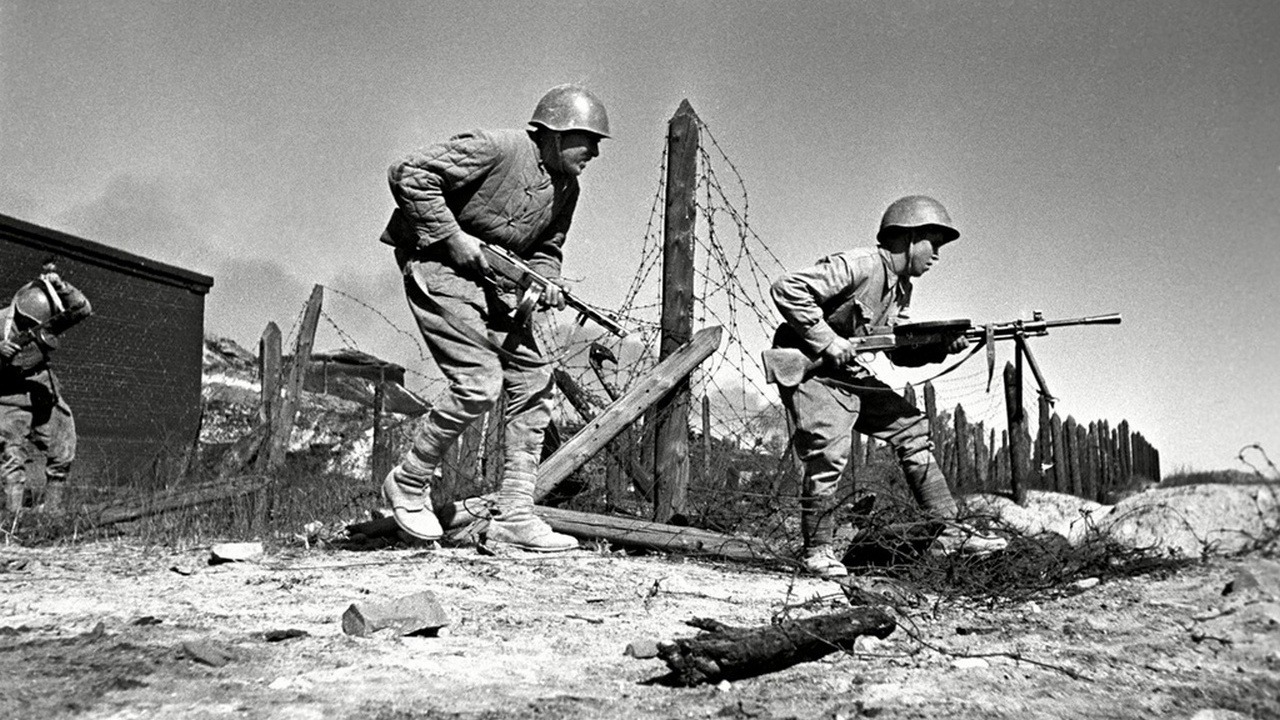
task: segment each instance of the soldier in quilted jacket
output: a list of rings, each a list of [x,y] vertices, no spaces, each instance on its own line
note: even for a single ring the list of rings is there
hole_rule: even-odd
[[[514,325],[512,288],[489,274],[480,242],[496,244],[525,260],[537,273],[556,281],[560,276],[562,249],[579,195],[578,177],[599,151],[599,140],[610,137],[605,107],[595,95],[578,85],[563,85],[550,89],[537,105],[526,129],[468,131],[418,150],[391,166],[388,179],[396,207],[380,240],[393,247],[410,308],[428,347],[450,388],[419,424],[412,446],[383,481],[382,490],[402,531],[421,539],[437,539],[443,532],[432,508],[429,483],[445,452],[463,430],[507,394],[503,474],[488,533],[489,542],[504,542],[532,551],[561,551],[578,546],[574,538],[555,532],[532,512],[535,473],[551,409],[551,369],[526,329]],[[554,285],[543,296],[544,305],[564,309],[564,298]]]
[[[906,320],[915,280],[937,263],[940,249],[960,236],[944,207],[932,198],[916,195],[898,199],[885,211],[877,238],[879,246],[838,253],[820,259],[814,266],[783,275],[772,286],[772,296],[785,321],[775,333],[773,347],[793,349],[824,361],[821,367],[792,387],[779,383],[780,396],[795,428],[794,445],[805,471],[801,502],[801,525],[807,570],[824,577],[840,577],[848,572],[832,550],[836,484],[849,459],[853,430],[876,438],[893,447],[915,500],[930,516],[945,521],[953,520],[959,511],[932,450],[927,417],[857,361],[852,337],[886,329]],[[1005,540],[950,523],[939,540],[945,551],[990,552],[1004,547]],[[892,363],[912,367],[938,362],[968,346],[961,336],[948,345],[897,349],[888,354]]]

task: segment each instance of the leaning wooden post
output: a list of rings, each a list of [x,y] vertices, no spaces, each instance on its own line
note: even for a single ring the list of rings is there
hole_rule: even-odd
[[[1022,402],[1022,381],[1012,363],[1007,362],[1003,372],[1005,391],[1008,432],[1010,486],[1014,501],[1021,506],[1026,504],[1026,482],[1030,471],[1029,436],[1026,414]]]
[[[696,215],[695,199],[699,137],[697,118],[688,101],[684,99],[669,123],[666,187],[660,359],[664,359],[689,342],[692,336],[694,230]],[[685,511],[689,473],[688,442],[690,392],[687,380],[679,385],[665,401],[657,406],[658,425],[655,434],[655,492],[654,520],[664,522]]]
[[[258,469],[269,472],[277,470],[283,465],[286,455],[288,441],[301,403],[301,396],[323,299],[323,286],[315,285],[307,302],[294,351],[289,379],[279,413],[270,425],[266,452],[259,455]]]
[[[699,331],[687,345],[660,363],[623,395],[560,447],[539,466],[534,498],[536,503],[551,494],[560,483],[584,464],[653,405],[682,384],[687,385],[687,378],[698,365],[718,349],[722,333],[722,327],[713,326]]]

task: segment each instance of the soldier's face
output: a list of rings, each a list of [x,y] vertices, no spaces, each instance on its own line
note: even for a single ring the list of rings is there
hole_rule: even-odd
[[[909,274],[914,277],[919,277],[926,273],[938,260],[940,248],[946,243],[945,234],[931,230],[914,230],[912,236],[907,255],[907,269]]]
[[[576,176],[581,174],[589,161],[599,155],[599,138],[593,134],[580,131],[570,131],[559,134],[555,153],[555,162],[559,171],[565,175]]]

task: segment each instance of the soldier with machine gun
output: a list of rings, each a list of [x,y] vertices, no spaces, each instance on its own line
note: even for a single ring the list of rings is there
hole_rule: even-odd
[[[882,217],[877,248],[860,248],[823,257],[814,266],[783,275],[772,286],[772,296],[784,319],[765,358],[767,377],[777,385],[794,430],[794,446],[805,468],[800,511],[806,570],[829,579],[848,574],[833,549],[837,481],[850,459],[852,429],[884,441],[893,447],[915,500],[931,517],[950,523],[939,539],[945,549],[990,552],[1005,547],[1004,539],[953,524],[959,512],[933,451],[927,417],[856,361],[858,337],[895,326],[906,317],[915,280],[938,262],[940,249],[960,236],[945,208],[934,199],[919,195],[901,198],[890,205]],[[886,353],[894,364],[914,367],[936,362],[969,346],[969,340],[960,332],[927,344],[893,348]]]
[[[92,314],[90,303],[83,293],[62,278],[51,260],[43,265],[39,277],[18,289],[5,313],[0,341],[0,443],[3,447],[0,475],[4,480],[6,500],[10,511],[15,513],[22,509],[27,481],[25,443],[29,441],[46,456],[45,473],[46,480],[43,508],[48,513],[63,511],[66,480],[75,456],[76,436],[74,418],[49,363],[51,352],[59,346],[59,335]]]

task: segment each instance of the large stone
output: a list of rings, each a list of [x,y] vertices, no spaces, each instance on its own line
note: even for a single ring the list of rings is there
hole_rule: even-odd
[[[432,592],[422,591],[414,594],[389,600],[353,603],[342,615],[342,627],[345,634],[362,637],[384,629],[391,629],[398,634],[403,635],[435,633],[449,624],[449,619]]]
[[[231,542],[214,544],[211,548],[211,555],[209,561],[210,565],[233,562],[256,562],[264,556],[264,545],[260,542]]]

